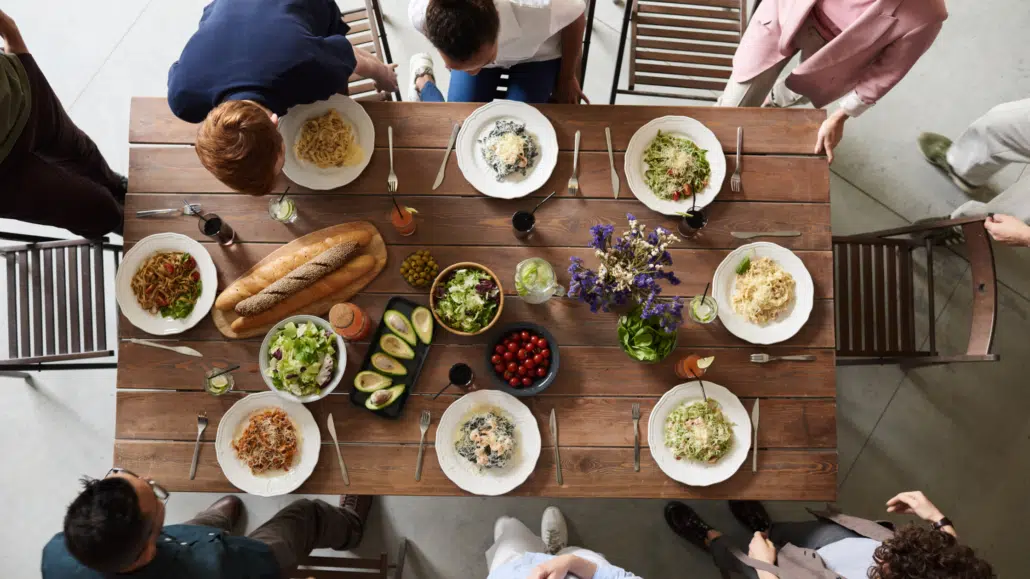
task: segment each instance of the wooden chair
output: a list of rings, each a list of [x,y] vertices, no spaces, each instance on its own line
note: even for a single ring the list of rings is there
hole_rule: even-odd
[[[116,368],[116,363],[54,363],[115,356],[114,348],[109,347],[106,314],[105,267],[105,250],[114,253],[116,265],[120,259],[122,246],[108,243],[104,240],[60,240],[20,234],[0,233],[0,238],[22,244],[0,247],[0,253],[6,261],[7,320],[9,359],[0,360],[0,373],[29,377],[21,371],[46,369],[61,370]]]
[[[992,247],[981,218],[939,220],[865,234],[833,237],[835,284],[837,364],[842,365],[866,365],[898,363],[908,366],[930,365],[958,362],[998,361],[999,356],[991,353],[997,310],[996,280]],[[965,354],[941,355],[936,346],[933,256],[936,239],[957,225],[965,236],[965,247],[971,266],[973,301],[969,340]],[[920,349],[915,335],[913,252],[925,248],[929,330],[926,349]]]
[[[342,12],[343,19],[351,28],[346,38],[356,47],[361,48],[371,53],[386,64],[392,64],[392,58],[388,43],[382,15],[378,0],[364,0],[365,6]],[[401,100],[400,93],[385,94],[377,92],[373,81],[355,74],[351,76],[348,89],[349,95],[357,101],[368,100],[379,101],[384,100]]]
[[[303,560],[295,571],[289,576],[292,579],[387,579],[390,569],[394,570],[393,579],[402,579],[407,547],[407,539],[401,539],[398,551],[397,563],[393,565],[389,564],[387,554],[383,552],[379,558],[371,559],[324,557],[310,556]]]
[[[621,32],[609,104],[615,104],[618,93],[707,101],[717,100],[709,91],[722,91],[731,74],[733,57],[748,20],[745,0],[627,0]],[[620,90],[619,83],[627,36],[629,40],[628,88]],[[687,89],[681,92],[668,92],[668,87]],[[638,86],[653,87],[657,89],[643,90]]]

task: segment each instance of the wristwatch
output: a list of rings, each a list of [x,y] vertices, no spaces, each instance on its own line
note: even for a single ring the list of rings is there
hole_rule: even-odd
[[[944,527],[948,526],[955,527],[950,519],[946,517],[942,517],[939,521],[933,523],[932,526],[933,530],[940,530]]]

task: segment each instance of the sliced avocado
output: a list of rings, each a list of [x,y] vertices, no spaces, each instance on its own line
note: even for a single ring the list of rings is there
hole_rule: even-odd
[[[405,386],[402,384],[374,392],[369,396],[365,403],[366,408],[373,410],[379,410],[384,408],[395,402],[404,391]]]
[[[431,343],[433,334],[434,320],[432,315],[429,309],[420,306],[413,311],[411,319],[415,331],[421,342],[427,345]]]
[[[391,378],[372,371],[361,371],[354,379],[354,387],[358,390],[364,392],[373,392],[390,386],[393,383]]]
[[[383,353],[377,353],[372,356],[371,361],[374,368],[386,374],[397,376],[402,376],[407,374],[406,368],[399,362],[395,359]]]
[[[411,347],[403,340],[394,334],[386,333],[380,337],[379,344],[383,351],[396,358],[403,359],[413,359],[415,354]]]
[[[394,310],[389,310],[385,312],[383,319],[389,329],[403,339],[412,346],[417,345],[417,337],[408,318],[398,311]]]

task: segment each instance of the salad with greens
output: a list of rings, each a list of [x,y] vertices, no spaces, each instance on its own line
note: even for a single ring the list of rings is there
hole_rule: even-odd
[[[481,270],[472,268],[463,268],[452,271],[437,287],[433,307],[442,322],[450,328],[461,332],[475,333],[488,326],[494,319],[498,311],[500,299],[500,288],[490,275]]]
[[[724,456],[732,446],[734,424],[726,418],[718,402],[710,398],[706,400],[682,404],[671,412],[665,422],[665,444],[673,453],[676,459],[687,458],[701,462],[714,463]]]
[[[299,396],[305,396],[319,393],[321,388],[327,385],[332,378],[337,362],[336,340],[333,333],[309,322],[296,323],[290,322],[275,334],[270,343],[268,352],[269,358],[266,374],[277,389]]]
[[[641,362],[659,362],[671,353],[676,344],[677,338],[675,332],[667,332],[660,327],[658,318],[650,318],[644,319],[640,317],[640,307],[633,312],[620,317],[618,325],[618,337],[623,350],[631,357]]]

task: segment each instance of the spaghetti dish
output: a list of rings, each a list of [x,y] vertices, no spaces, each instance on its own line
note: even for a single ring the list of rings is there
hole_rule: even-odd
[[[502,468],[508,464],[516,451],[515,425],[498,410],[490,409],[488,411],[474,414],[459,427],[458,437],[455,443],[455,449],[459,456],[467,460],[470,464],[483,469]]]
[[[752,323],[763,324],[775,319],[788,308],[794,297],[796,283],[793,276],[780,267],[778,263],[769,258],[763,257],[751,261],[750,265],[744,273],[736,275],[736,283],[732,299],[732,305],[735,312],[746,317]]]
[[[131,288],[141,308],[151,313],[174,319],[185,319],[192,312],[202,292],[202,284],[196,261],[188,252],[161,252],[153,255],[146,260],[135,273],[131,282]]]
[[[665,444],[673,453],[676,459],[687,458],[701,462],[714,463],[727,454],[732,446],[734,424],[726,418],[718,402],[710,398],[706,401],[701,401],[682,404],[671,412],[664,423]]]
[[[295,426],[285,411],[280,408],[268,408],[257,412],[251,416],[247,425],[239,437],[235,438],[231,444],[238,458],[248,466],[254,475],[273,470],[289,470],[298,451],[299,444],[297,431]]]
[[[363,151],[357,141],[353,128],[341,116],[337,110],[331,109],[323,115],[309,119],[304,122],[294,146],[294,153],[298,160],[313,164],[322,169],[356,165],[364,158]]]
[[[660,199],[678,201],[702,191],[707,187],[711,174],[711,169],[706,156],[707,151],[700,148],[689,139],[677,137],[659,130],[657,134],[644,152],[643,159],[647,164],[644,180],[654,195]]]

